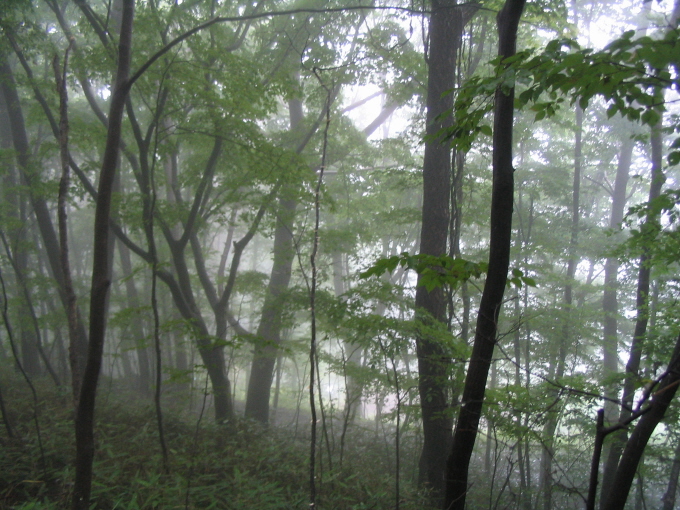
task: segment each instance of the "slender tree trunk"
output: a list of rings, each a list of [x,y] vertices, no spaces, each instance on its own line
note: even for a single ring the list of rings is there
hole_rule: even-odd
[[[363,392],[363,388],[361,382],[351,374],[361,365],[361,357],[362,350],[360,346],[344,339],[343,344],[344,353],[345,393],[345,408],[343,412],[345,419],[345,430],[348,424],[352,423],[356,417],[358,412],[361,408],[361,400]],[[335,297],[338,298],[345,292],[343,254],[340,250],[334,250],[332,254],[333,284]],[[347,368],[350,367],[349,374]]]
[[[450,510],[464,510],[468,485],[468,474],[470,461],[476,438],[485,394],[486,383],[496,341],[497,323],[506,285],[511,243],[514,180],[512,163],[513,145],[514,87],[505,92],[499,88],[496,92],[493,141],[493,187],[492,191],[490,248],[488,272],[478,312],[474,343],[466,378],[460,410],[447,463],[445,509]],[[525,0],[507,0],[497,18],[499,37],[499,56],[506,58],[515,54],[518,25],[525,5]]]
[[[649,291],[651,271],[649,249],[643,249],[639,264],[636,303],[636,312],[637,316],[630,349],[630,356],[626,365],[626,377],[623,388],[623,394],[619,422],[625,422],[630,415],[639,372],[642,355],[642,348],[647,332],[647,326],[649,319]],[[600,501],[600,510],[612,509],[609,497],[620,501],[619,487],[615,486],[615,480],[624,469],[621,455],[624,444],[631,445],[632,435],[626,444],[627,431],[623,428],[614,436],[604,468]],[[663,112],[659,111],[660,118],[656,125],[652,126],[650,139],[652,167],[648,201],[650,202],[659,197],[666,178],[663,172]],[[677,28],[680,15],[680,0],[676,0],[668,24],[669,28]],[[648,213],[643,230],[651,227],[658,222],[658,213]],[[650,2],[645,0],[645,10],[651,6]]]
[[[607,257],[605,264],[605,282],[603,296],[604,325],[603,330],[603,374],[605,381],[618,372],[618,302],[617,295],[619,262],[617,257]],[[629,136],[622,141],[612,197],[612,206],[609,225],[609,229],[618,229],[622,221],[626,200],[626,191],[634,146],[634,142]],[[605,401],[605,423],[613,423],[616,419],[616,409],[614,401],[618,398],[618,391],[615,384],[605,383],[604,394],[613,401]]]
[[[566,276],[567,282],[564,289],[562,326],[559,339],[559,349],[554,378],[558,382],[564,377],[566,368],[567,346],[575,340],[571,338],[572,309],[573,305],[573,285],[576,271],[579,223],[580,213],[580,188],[581,174],[583,111],[579,106],[576,110],[576,127],[574,149],[574,170],[572,192],[572,210],[571,233],[568,251],[567,272]],[[552,510],[553,506],[552,492],[555,484],[552,477],[553,469],[554,446],[561,405],[554,405],[548,414],[548,419],[544,429],[543,439],[545,447],[542,453],[541,462],[541,490],[543,498],[543,510]],[[551,392],[552,398],[558,399],[560,394],[556,391]]]
[[[656,427],[662,420],[675,395],[680,384],[680,335],[676,340],[675,347],[666,374],[650,402],[650,409],[640,417],[624,448],[617,470],[605,499],[606,500],[603,510],[621,510],[625,505],[641,459],[648,442]]]
[[[72,506],[74,510],[88,510],[92,483],[92,465],[94,454],[94,415],[97,385],[101,366],[106,325],[106,313],[110,283],[109,279],[110,269],[109,224],[112,193],[115,179],[122,129],[122,121],[126,100],[129,90],[128,75],[130,67],[132,28],[134,12],[134,0],[123,0],[123,18],[118,48],[118,65],[109,114],[106,146],[100,174],[97,204],[95,213],[93,262],[90,307],[90,326],[88,354],[82,381],[80,396],[76,412],[75,428],[76,432],[76,459]]]
[[[676,496],[678,485],[678,479],[680,475],[680,442],[679,440],[675,450],[672,466],[670,472],[667,489],[662,498],[663,510],[673,510],[675,507]]]
[[[138,390],[144,394],[148,394],[151,386],[151,381],[150,364],[142,320],[139,317],[131,322],[130,327],[135,347],[139,371]],[[125,280],[127,306],[134,310],[139,310],[141,305],[136,285],[132,273],[132,266],[130,252],[127,246],[119,241],[118,248],[122,271],[122,275]]]

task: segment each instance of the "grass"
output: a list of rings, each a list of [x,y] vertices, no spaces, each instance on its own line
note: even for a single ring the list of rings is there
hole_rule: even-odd
[[[198,428],[196,416],[184,416],[176,411],[166,411],[164,416],[169,458],[169,472],[163,472],[154,411],[150,403],[141,401],[133,394],[114,388],[110,395],[98,401],[92,508],[104,510],[123,509],[247,509],[267,510],[308,508],[308,441],[304,438],[294,438],[291,430],[284,428],[265,428],[240,418],[226,426],[211,425],[211,417],[206,415]],[[73,414],[68,393],[59,393],[45,381],[37,381],[40,403],[38,412],[44,453],[44,465],[33,420],[33,404],[20,381],[4,378],[2,389],[9,415],[19,439],[8,439],[4,427],[0,433],[0,509],[68,509],[73,479],[74,442],[72,421]],[[375,432],[353,427],[341,469],[335,457],[333,469],[329,469],[328,448],[321,444],[318,489],[318,509],[358,510],[395,508],[392,438],[377,438]],[[402,479],[401,509],[426,509],[425,497]],[[414,452],[401,452],[405,456],[418,454]]]

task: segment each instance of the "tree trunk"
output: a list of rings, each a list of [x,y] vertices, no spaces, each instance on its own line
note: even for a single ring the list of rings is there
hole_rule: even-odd
[[[474,343],[466,378],[460,410],[447,463],[445,508],[451,510],[464,510],[468,484],[468,471],[482,410],[488,373],[496,341],[497,323],[506,285],[511,243],[514,178],[513,174],[512,157],[514,86],[505,93],[500,88],[496,90],[493,141],[493,187],[492,191],[490,248],[488,272],[478,312]],[[517,30],[526,0],[507,0],[498,15],[499,56],[506,58],[515,54]]]
[[[420,253],[438,256],[447,254],[450,214],[451,149],[448,143],[440,139],[439,132],[450,124],[451,117],[443,114],[453,106],[453,94],[444,94],[455,86],[456,59],[463,28],[461,12],[454,2],[433,1],[429,24],[429,38],[426,141],[423,168],[423,199],[420,244]],[[443,476],[445,467],[447,447],[450,441],[452,420],[448,405],[448,368],[450,359],[438,340],[420,332],[416,339],[418,361],[419,387],[423,425],[423,447],[420,463],[420,481],[429,485],[436,500],[440,500],[444,491]],[[447,320],[445,290],[439,287],[429,291],[420,284],[416,289],[415,305],[417,321],[424,325],[420,331],[425,332],[437,324],[445,325]]]
[[[675,395],[680,384],[680,336],[678,336],[672,356],[664,378],[652,398],[649,410],[640,417],[625,447],[607,495],[603,494],[604,501],[603,510],[621,510],[625,505],[641,458],[648,442],[656,427],[663,418]]]
[[[138,366],[139,370],[138,389],[142,394],[149,394],[151,383],[150,363],[143,325],[143,321],[139,317],[129,323],[137,356]],[[134,310],[139,310],[141,305],[136,285],[132,273],[132,266],[129,248],[119,241],[118,246],[123,279],[125,277],[125,282],[127,306]]]
[[[292,229],[297,203],[296,199],[285,197],[279,198],[277,220],[274,241],[274,258],[268,290],[263,307],[262,315],[257,332],[258,345],[256,345],[248,386],[245,415],[258,421],[263,424],[269,424],[269,403],[275,363],[280,342],[283,317],[284,293],[287,291],[291,276],[293,259],[294,255]]]
[[[129,90],[128,75],[130,66],[132,27],[134,12],[134,0],[123,0],[124,8],[122,25],[118,48],[118,65],[109,114],[106,146],[101,168],[95,217],[93,262],[90,307],[90,325],[87,361],[83,375],[80,396],[76,412],[75,428],[76,434],[76,459],[72,506],[74,510],[88,510],[92,480],[92,465],[94,454],[94,415],[97,385],[101,366],[106,326],[106,313],[110,283],[109,279],[110,269],[109,224],[112,194],[118,162],[118,156],[122,130],[122,121],[126,100]]]
[[[624,422],[630,417],[639,374],[639,369],[642,356],[642,350],[646,335],[649,318],[649,296],[651,268],[649,249],[644,249],[639,261],[638,278],[636,300],[636,319],[629,359],[626,365],[626,376],[623,389],[622,404],[619,417],[619,422]],[[627,429],[623,428],[614,434],[603,472],[600,505],[601,510],[611,508],[607,499],[614,491],[614,478],[621,468],[620,456],[626,443],[627,435]],[[652,128],[651,138],[652,154],[652,167],[650,189],[647,201],[651,202],[660,196],[665,177],[662,168],[663,158],[661,122]],[[650,212],[645,219],[645,223],[642,228],[652,228],[658,221],[658,212]]]
[[[603,375],[606,380],[618,372],[618,317],[617,282],[619,266],[618,257],[607,257],[605,264],[605,280],[602,305],[604,314],[603,341]],[[609,229],[618,229],[622,221],[626,200],[626,191],[634,146],[634,142],[630,137],[626,137],[622,142],[612,198],[612,206],[609,225]],[[618,391],[615,385],[610,382],[605,382],[604,393],[612,401],[605,401],[605,423],[613,423],[616,419],[616,409],[614,401],[618,398]]]
[[[676,496],[678,484],[678,478],[680,475],[680,442],[679,440],[675,450],[672,467],[671,467],[667,489],[662,498],[663,510],[673,510],[675,507]]]
[[[559,350],[557,358],[554,379],[559,383],[565,374],[567,353],[567,346],[571,340],[571,329],[573,298],[573,284],[576,271],[580,208],[580,188],[581,174],[583,111],[579,106],[576,110],[576,127],[574,149],[574,169],[572,193],[572,212],[571,235],[568,251],[567,272],[566,276],[567,282],[564,289],[562,326],[559,339]],[[543,510],[552,510],[553,506],[552,493],[555,483],[552,477],[555,436],[558,424],[561,405],[553,405],[549,412],[543,435],[544,448],[541,458],[541,491],[543,499]],[[551,392],[551,398],[558,399],[560,394],[556,390]]]

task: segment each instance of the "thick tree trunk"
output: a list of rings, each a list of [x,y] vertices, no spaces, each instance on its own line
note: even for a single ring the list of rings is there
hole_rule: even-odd
[[[268,424],[271,388],[278,349],[281,341],[281,332],[283,319],[284,293],[287,291],[291,276],[294,252],[293,245],[292,229],[297,202],[294,198],[281,197],[278,204],[277,223],[274,240],[274,258],[268,290],[263,307],[262,315],[257,332],[258,345],[256,345],[248,386],[245,415],[264,424]]]
[[[454,2],[434,1],[429,23],[429,38],[426,141],[423,168],[423,199],[420,244],[420,253],[438,256],[446,254],[450,217],[451,149],[448,143],[440,139],[437,133],[450,124],[450,116],[442,114],[453,107],[452,94],[444,94],[455,86],[456,59],[463,27],[461,12]],[[448,406],[448,368],[450,361],[443,347],[435,338],[431,338],[426,332],[438,323],[444,328],[447,320],[446,309],[446,297],[442,288],[436,288],[430,291],[420,284],[415,291],[416,320],[424,325],[416,339],[419,379],[419,388],[423,425],[423,447],[420,463],[420,481],[427,484],[432,489],[435,500],[442,498],[444,487],[443,480],[447,448],[451,437],[452,419]]]
[[[504,93],[500,88],[496,91],[493,142],[493,187],[492,191],[490,248],[488,273],[479,308],[474,342],[463,393],[461,406],[450,452],[447,462],[445,508],[449,510],[464,510],[468,484],[469,464],[477,434],[483,404],[488,373],[496,341],[497,324],[507,280],[511,243],[514,181],[512,159],[514,87]],[[517,30],[526,0],[507,0],[498,15],[499,56],[506,58],[515,54]]]
[[[293,227],[297,206],[296,191],[290,187],[283,190],[283,195],[278,199],[276,227],[274,237],[273,262],[268,289],[263,306],[260,322],[256,335],[259,345],[256,345],[248,384],[245,415],[258,421],[263,424],[268,424],[269,420],[270,396],[275,364],[280,343],[283,318],[284,293],[287,291],[291,276],[294,255],[293,236]],[[291,99],[289,103],[290,132],[297,133],[304,119],[303,106],[299,99]]]

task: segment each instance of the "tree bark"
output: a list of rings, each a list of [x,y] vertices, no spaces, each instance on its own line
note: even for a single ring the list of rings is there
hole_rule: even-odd
[[[269,424],[269,403],[275,363],[280,342],[283,317],[284,294],[287,290],[291,277],[294,252],[292,229],[297,203],[296,199],[283,196],[278,202],[276,227],[274,241],[274,258],[268,290],[263,307],[262,314],[256,335],[258,340],[252,364],[246,402],[245,415],[258,421],[263,424]]]
[[[630,416],[636,387],[649,318],[649,294],[651,271],[651,263],[649,249],[643,248],[639,263],[638,280],[636,298],[636,322],[630,349],[630,355],[626,367],[626,377],[624,383],[619,423],[625,422]],[[624,468],[621,454],[625,444],[627,450],[633,437],[626,442],[627,430],[623,428],[614,436],[604,468],[600,505],[601,510],[611,509],[609,497],[619,500],[621,496],[615,484],[615,479]],[[663,111],[659,110],[659,122],[651,127],[650,139],[651,151],[651,179],[648,199],[650,203],[659,197],[665,180],[663,169]],[[680,0],[676,0],[668,24],[669,29],[677,28],[680,15]],[[649,212],[641,230],[652,228],[659,222],[658,212]],[[651,7],[651,3],[647,0],[643,3],[645,11]]]
[[[663,510],[673,510],[675,506],[676,496],[678,484],[678,478],[680,475],[680,443],[679,441],[674,453],[673,463],[670,472],[667,489],[662,498]]]
[[[103,353],[106,324],[106,313],[108,298],[110,269],[109,224],[112,194],[115,179],[122,129],[122,120],[129,89],[128,77],[130,65],[132,30],[134,11],[134,0],[123,0],[123,18],[118,48],[118,64],[109,113],[106,145],[100,174],[97,203],[95,213],[93,262],[90,307],[90,324],[87,362],[85,366],[75,420],[76,442],[76,459],[72,506],[73,510],[88,510],[92,480],[92,465],[94,454],[94,415],[96,394]]]
[[[490,247],[488,272],[478,312],[474,343],[465,383],[460,410],[447,463],[445,508],[449,510],[464,510],[468,484],[468,475],[470,460],[476,438],[484,400],[486,383],[496,341],[497,323],[506,285],[511,245],[514,178],[512,160],[514,86],[505,93],[500,88],[496,90],[493,141],[493,186],[492,191]],[[507,58],[515,54],[518,25],[525,5],[525,0],[507,0],[497,18],[499,38],[499,56]]]
[[[603,506],[603,510],[619,510],[624,508],[627,499],[641,458],[648,442],[656,427],[663,418],[680,385],[680,335],[676,340],[675,348],[665,375],[658,389],[653,395],[647,411],[641,416],[625,446],[619,464]]]
[[[617,294],[619,262],[616,257],[608,257],[605,263],[605,280],[602,305],[604,314],[603,341],[603,373],[605,380],[618,372],[618,303]],[[634,142],[629,136],[622,141],[613,191],[609,228],[613,230],[619,228],[622,221],[626,202],[626,191],[634,146]],[[605,413],[605,422],[611,424],[616,420],[615,416],[616,410],[614,401],[606,401],[604,405]],[[605,383],[604,394],[611,399],[616,400],[618,392],[614,385]]]
[[[426,140],[423,167],[423,199],[420,244],[420,253],[437,256],[446,255],[450,216],[451,150],[449,143],[441,139],[440,131],[451,124],[451,117],[444,113],[453,107],[453,95],[445,93],[455,87],[455,75],[457,54],[463,29],[462,15],[455,1],[440,1],[434,0],[429,22],[429,37]],[[423,285],[417,285],[415,298],[416,320],[423,326],[416,338],[419,378],[419,389],[423,426],[423,447],[420,463],[420,483],[426,483],[432,491],[435,500],[440,500],[444,490],[443,476],[445,468],[447,447],[450,441],[452,419],[448,406],[448,368],[450,360],[441,344],[426,333],[430,328],[439,324],[444,328],[447,321],[447,305],[444,291],[441,287],[428,291]]]

